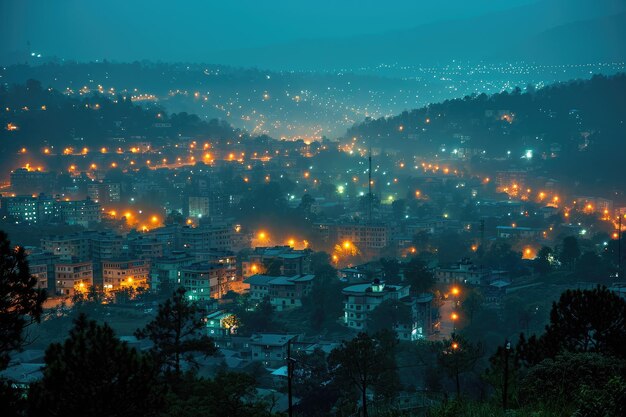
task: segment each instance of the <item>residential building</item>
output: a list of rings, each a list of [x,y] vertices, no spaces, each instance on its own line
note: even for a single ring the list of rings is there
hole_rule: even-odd
[[[55,294],[56,290],[55,289],[55,265],[59,262],[60,257],[48,252],[40,252],[27,255],[31,274],[37,278],[38,282],[38,288],[42,288],[47,290],[49,294]],[[44,285],[44,278],[47,281]]]
[[[120,201],[121,193],[121,184],[116,182],[104,181],[103,182],[95,183],[89,185],[87,189],[87,194],[89,198],[95,202],[105,205],[113,203],[117,203]]]
[[[488,268],[487,268],[473,264],[469,259],[464,259],[451,267],[445,268],[440,267],[435,269],[435,277],[437,282],[446,284],[451,283],[463,283],[473,285],[480,285],[485,283],[492,275],[492,271]]]
[[[52,189],[55,176],[53,173],[46,172],[25,168],[19,168],[11,172],[10,178],[11,190],[17,194],[28,194],[30,195],[48,191]]]
[[[310,249],[297,250],[289,246],[276,246],[272,247],[257,247],[252,254],[249,255],[248,260],[242,263],[243,276],[246,277],[256,274],[265,270],[265,266],[275,261],[280,264],[281,275],[285,276],[304,275],[310,273],[310,256],[312,252]]]
[[[41,247],[44,252],[48,252],[63,259],[76,258],[81,259],[87,259],[90,255],[91,250],[90,245],[90,240],[82,234],[73,234],[73,235],[45,237],[41,239]]]
[[[3,198],[3,202],[2,206],[6,214],[19,220],[20,221],[32,223],[47,223],[54,220],[56,215],[54,198],[41,194],[38,196],[25,196],[7,197]]]
[[[186,289],[186,294],[190,300],[197,301],[204,301],[213,298],[220,298],[229,291],[231,282],[236,281],[236,274],[226,265],[218,263],[196,263],[183,267],[179,270],[178,277],[178,284]]]
[[[254,361],[261,361],[265,367],[280,367],[286,363],[288,344],[298,340],[298,335],[294,334],[275,334],[263,333],[261,334],[256,334],[250,337],[249,345],[251,352],[251,359]]]
[[[365,284],[358,284],[347,287],[342,290],[344,297],[344,322],[348,328],[359,331],[363,331],[367,329],[367,323],[369,315],[382,303],[387,300],[393,300],[405,303],[411,308],[412,314],[412,321],[410,325],[398,325],[395,330],[399,338],[405,340],[414,340],[418,338],[417,325],[417,314],[416,299],[410,296],[410,285],[388,285],[376,278],[373,282]]]
[[[233,250],[235,245],[234,241],[236,232],[233,226],[224,224],[218,225],[204,225],[202,224],[197,227],[192,227],[186,226],[181,229],[181,240],[182,248],[187,251],[194,254],[216,250],[220,251]]]
[[[163,285],[170,287],[174,286],[178,284],[179,271],[184,267],[188,266],[195,262],[194,257],[182,251],[173,251],[171,255],[158,258],[153,260],[151,264],[150,279],[149,286],[152,291],[159,291]]]
[[[57,208],[60,220],[70,225],[79,225],[87,227],[94,223],[99,223],[101,220],[101,205],[88,198],[84,200],[62,201],[57,202]]]
[[[58,263],[55,266],[56,293],[59,295],[72,296],[79,292],[85,292],[94,284],[93,279],[93,264],[89,261],[80,261],[76,259],[70,260]]]
[[[218,310],[208,314],[206,317],[207,336],[214,338],[220,338],[236,334],[237,326],[237,321],[236,316],[229,312],[226,312],[222,310]]]
[[[312,287],[314,279],[314,275],[297,275],[289,277],[283,276],[278,277],[262,275],[254,275],[244,280],[244,284],[248,285],[251,300],[259,301],[269,296],[269,302],[274,306],[277,311],[281,311],[302,306],[302,300],[310,291]]]
[[[138,259],[145,259],[151,261],[164,256],[164,243],[153,237],[136,234],[132,236],[130,234],[127,238],[129,256]]]
[[[117,291],[130,288],[135,289],[141,288],[148,289],[148,281],[150,273],[150,263],[146,260],[136,259],[130,260],[106,260],[102,262],[102,271],[104,291]]]
[[[537,228],[526,227],[510,226],[497,226],[496,229],[498,238],[514,238],[533,239],[537,239],[542,238],[543,234],[543,229]]]

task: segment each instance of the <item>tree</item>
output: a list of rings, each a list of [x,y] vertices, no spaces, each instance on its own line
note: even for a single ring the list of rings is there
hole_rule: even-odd
[[[424,230],[420,230],[412,238],[412,242],[418,252],[424,251],[428,250],[431,234]]]
[[[424,262],[417,258],[413,258],[405,265],[403,273],[405,282],[411,286],[411,292],[414,294],[418,294],[426,292],[434,286],[435,282],[434,274],[428,270]]]
[[[36,288],[38,280],[30,274],[26,253],[22,247],[12,248],[6,234],[0,230],[0,370],[5,369],[9,362],[11,352],[22,348],[26,342],[24,331],[29,325],[40,321],[42,310],[42,305],[46,297],[45,291]]]
[[[528,341],[522,336],[518,345],[521,357],[528,364],[535,364],[546,358],[554,358],[559,352],[594,352],[626,359],[626,346],[623,341],[626,333],[626,301],[618,295],[605,287],[599,287],[592,290],[568,290],[562,294],[558,302],[553,303],[550,315],[550,321],[545,330],[544,334],[539,337],[532,336]]]
[[[577,400],[583,387],[598,387],[600,392],[607,385],[612,378],[623,376],[626,372],[626,361],[621,360],[595,353],[562,353],[553,358],[546,359],[527,370],[520,382],[520,403],[525,404],[553,404],[560,408],[566,408]]]
[[[574,275],[578,278],[585,281],[600,282],[606,282],[610,275],[608,266],[604,263],[602,258],[592,251],[586,251],[577,261],[575,265]]]
[[[88,321],[85,315],[81,315],[75,322],[74,327],[63,344],[57,343],[51,344],[46,351],[43,378],[32,385],[28,396],[29,414],[34,416],[47,415],[80,416],[157,416],[163,407],[163,390],[158,380],[158,368],[149,357],[140,355],[134,348],[130,348],[116,337],[113,331],[107,324],[99,325],[94,321]]]
[[[398,283],[399,280],[400,266],[399,262],[393,258],[381,258],[380,261],[384,281],[390,284]]]
[[[444,341],[439,344],[434,345],[438,352],[437,360],[440,367],[442,367],[449,377],[453,378],[455,382],[457,398],[460,398],[461,389],[460,382],[460,375],[473,369],[479,359],[482,355],[482,349],[480,345],[474,345],[462,336],[453,333],[450,339]]]
[[[216,349],[211,338],[203,334],[205,325],[200,315],[200,311],[197,306],[189,302],[185,296],[185,288],[179,288],[173,293],[172,297],[159,306],[156,318],[143,329],[135,331],[135,335],[141,339],[147,338],[154,343],[152,350],[157,362],[163,366],[168,373],[173,371],[175,379],[181,377],[181,360],[184,359],[193,364],[192,354],[193,352],[211,355],[215,353]]]
[[[552,271],[552,266],[549,258],[554,254],[551,248],[543,246],[539,251],[535,260],[534,261],[534,265],[535,271],[542,275],[546,275]]]
[[[240,321],[240,326],[237,333],[246,334],[250,334],[253,332],[265,332],[276,331],[278,326],[274,318],[274,309],[269,300],[269,296],[265,298],[253,306],[245,302],[237,306],[235,312]]]
[[[342,342],[341,346],[335,349],[330,353],[328,362],[333,374],[339,383],[355,385],[361,396],[363,417],[368,417],[367,400],[367,394],[369,389],[386,391],[386,394],[398,389],[399,381],[393,353],[394,346],[397,342],[393,333],[387,332],[382,332],[372,336],[365,333],[360,333],[352,340]]]
[[[399,199],[392,202],[392,210],[394,218],[396,221],[402,220],[405,218],[406,210],[407,207],[406,200],[402,199]]]
[[[296,414],[310,417],[317,416],[321,417],[329,415],[333,405],[338,401],[340,388],[333,382],[326,355],[321,349],[316,348],[312,353],[308,354],[303,351],[296,352],[295,357],[295,364],[293,385],[294,389],[294,396],[301,398],[294,410]]]
[[[559,256],[562,263],[572,269],[581,254],[579,246],[578,241],[575,236],[568,236],[563,239],[561,250]]]
[[[169,225],[176,224],[180,225],[184,225],[186,224],[186,220],[182,214],[175,210],[171,210],[167,215],[164,224]]]
[[[271,258],[273,259],[267,259],[263,261],[265,271],[265,275],[272,276],[281,276],[282,274],[281,270],[283,265],[282,261],[280,259],[276,258]]]
[[[470,289],[466,297],[462,302],[461,307],[467,314],[470,320],[470,324],[472,324],[474,316],[482,307],[483,301],[484,303],[484,298],[480,292],[476,289]]]
[[[368,321],[367,326],[369,333],[376,333],[384,329],[392,331],[395,331],[395,327],[399,325],[405,325],[410,326],[412,322],[412,312],[410,307],[400,301],[394,300],[386,300],[376,307],[368,316]]]
[[[318,251],[311,254],[310,259],[310,269],[314,274],[321,268],[327,265],[330,265],[331,261],[330,255],[326,252],[322,251]]]
[[[342,287],[341,283],[337,277],[337,272],[331,265],[325,265],[318,268],[315,272],[315,279],[310,293],[305,302],[306,307],[310,310],[312,327],[316,330],[320,330],[326,325],[334,321],[341,316],[343,309],[343,297],[341,291]]]

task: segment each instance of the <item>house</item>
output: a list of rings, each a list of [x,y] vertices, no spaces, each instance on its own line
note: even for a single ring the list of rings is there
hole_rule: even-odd
[[[205,318],[207,331],[207,335],[213,338],[220,338],[235,334],[237,329],[237,321],[234,315],[231,313],[220,310],[209,313]]]
[[[439,268],[435,269],[435,277],[438,283],[464,283],[474,285],[482,285],[491,275],[491,270],[474,264],[468,259],[463,259],[455,265],[447,268]]]
[[[78,261],[76,258],[68,261],[55,264],[55,288],[58,295],[72,296],[79,292],[86,292],[94,284],[93,271],[93,265],[91,261],[84,262]]]
[[[396,324],[395,330],[399,339],[404,340],[415,340],[421,337],[418,333],[417,313],[418,313],[417,299],[410,296],[410,285],[388,285],[376,278],[373,282],[365,284],[358,284],[347,287],[342,290],[344,297],[344,322],[348,328],[360,331],[366,331],[369,315],[381,304],[385,301],[390,300],[400,301],[410,307],[412,315],[412,319],[410,324]],[[427,333],[423,329],[422,334]],[[424,324],[420,327],[424,328]]]
[[[251,359],[254,361],[261,361],[264,366],[274,368],[280,367],[286,363],[287,353],[289,344],[297,340],[299,336],[295,334],[278,334],[262,333],[253,335],[250,338],[249,344],[251,352]]]
[[[102,262],[102,270],[104,286],[105,291],[117,291],[131,288],[135,290],[139,288],[147,289],[150,269],[149,261],[141,259],[132,259],[128,260],[107,260]]]
[[[267,297],[272,305],[279,311],[292,308],[301,307],[303,298],[309,293],[313,285],[314,275],[297,275],[289,277],[281,276],[277,277],[262,275],[254,275],[244,280],[244,284],[248,284],[251,299],[259,301]]]

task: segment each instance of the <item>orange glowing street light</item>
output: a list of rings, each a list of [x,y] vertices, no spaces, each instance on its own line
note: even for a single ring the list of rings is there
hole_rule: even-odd
[[[456,312],[453,312],[451,315],[451,319],[454,321],[458,320],[459,316]]]
[[[453,350],[457,350],[459,347],[459,346],[457,342],[453,342],[451,345],[451,346]]]
[[[451,289],[451,293],[455,296],[458,296],[460,293],[460,291],[458,287],[454,287]]]

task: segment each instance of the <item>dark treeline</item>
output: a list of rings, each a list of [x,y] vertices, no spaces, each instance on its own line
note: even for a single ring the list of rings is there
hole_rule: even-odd
[[[625,152],[615,152],[626,133],[626,75],[619,74],[609,77],[598,75],[583,81],[579,80],[556,84],[539,89],[529,86],[523,91],[519,87],[493,95],[480,94],[433,104],[392,117],[366,121],[349,129],[346,136],[388,149],[405,150],[414,153],[450,153],[456,148],[464,148],[477,155],[471,162],[476,163],[485,158],[507,158],[507,151],[511,151],[509,164],[519,161],[527,150],[532,149],[536,168],[543,155],[547,158],[541,167],[551,176],[565,179],[575,172],[577,180],[583,178],[588,182],[612,181],[615,167],[625,164]]]
[[[81,96],[69,96],[50,88],[43,88],[40,82],[32,79],[23,84],[0,86],[0,122],[4,128],[0,131],[1,150],[5,150],[25,146],[77,146],[79,151],[81,147],[99,147],[106,140],[117,137],[147,137],[150,141],[201,136],[215,140],[232,139],[241,133],[225,122],[217,120],[203,121],[198,116],[185,113],[168,114],[159,106],[144,107],[131,103],[130,94],[125,93],[112,98],[96,93],[92,93]],[[15,126],[15,131],[8,128],[9,123]]]

